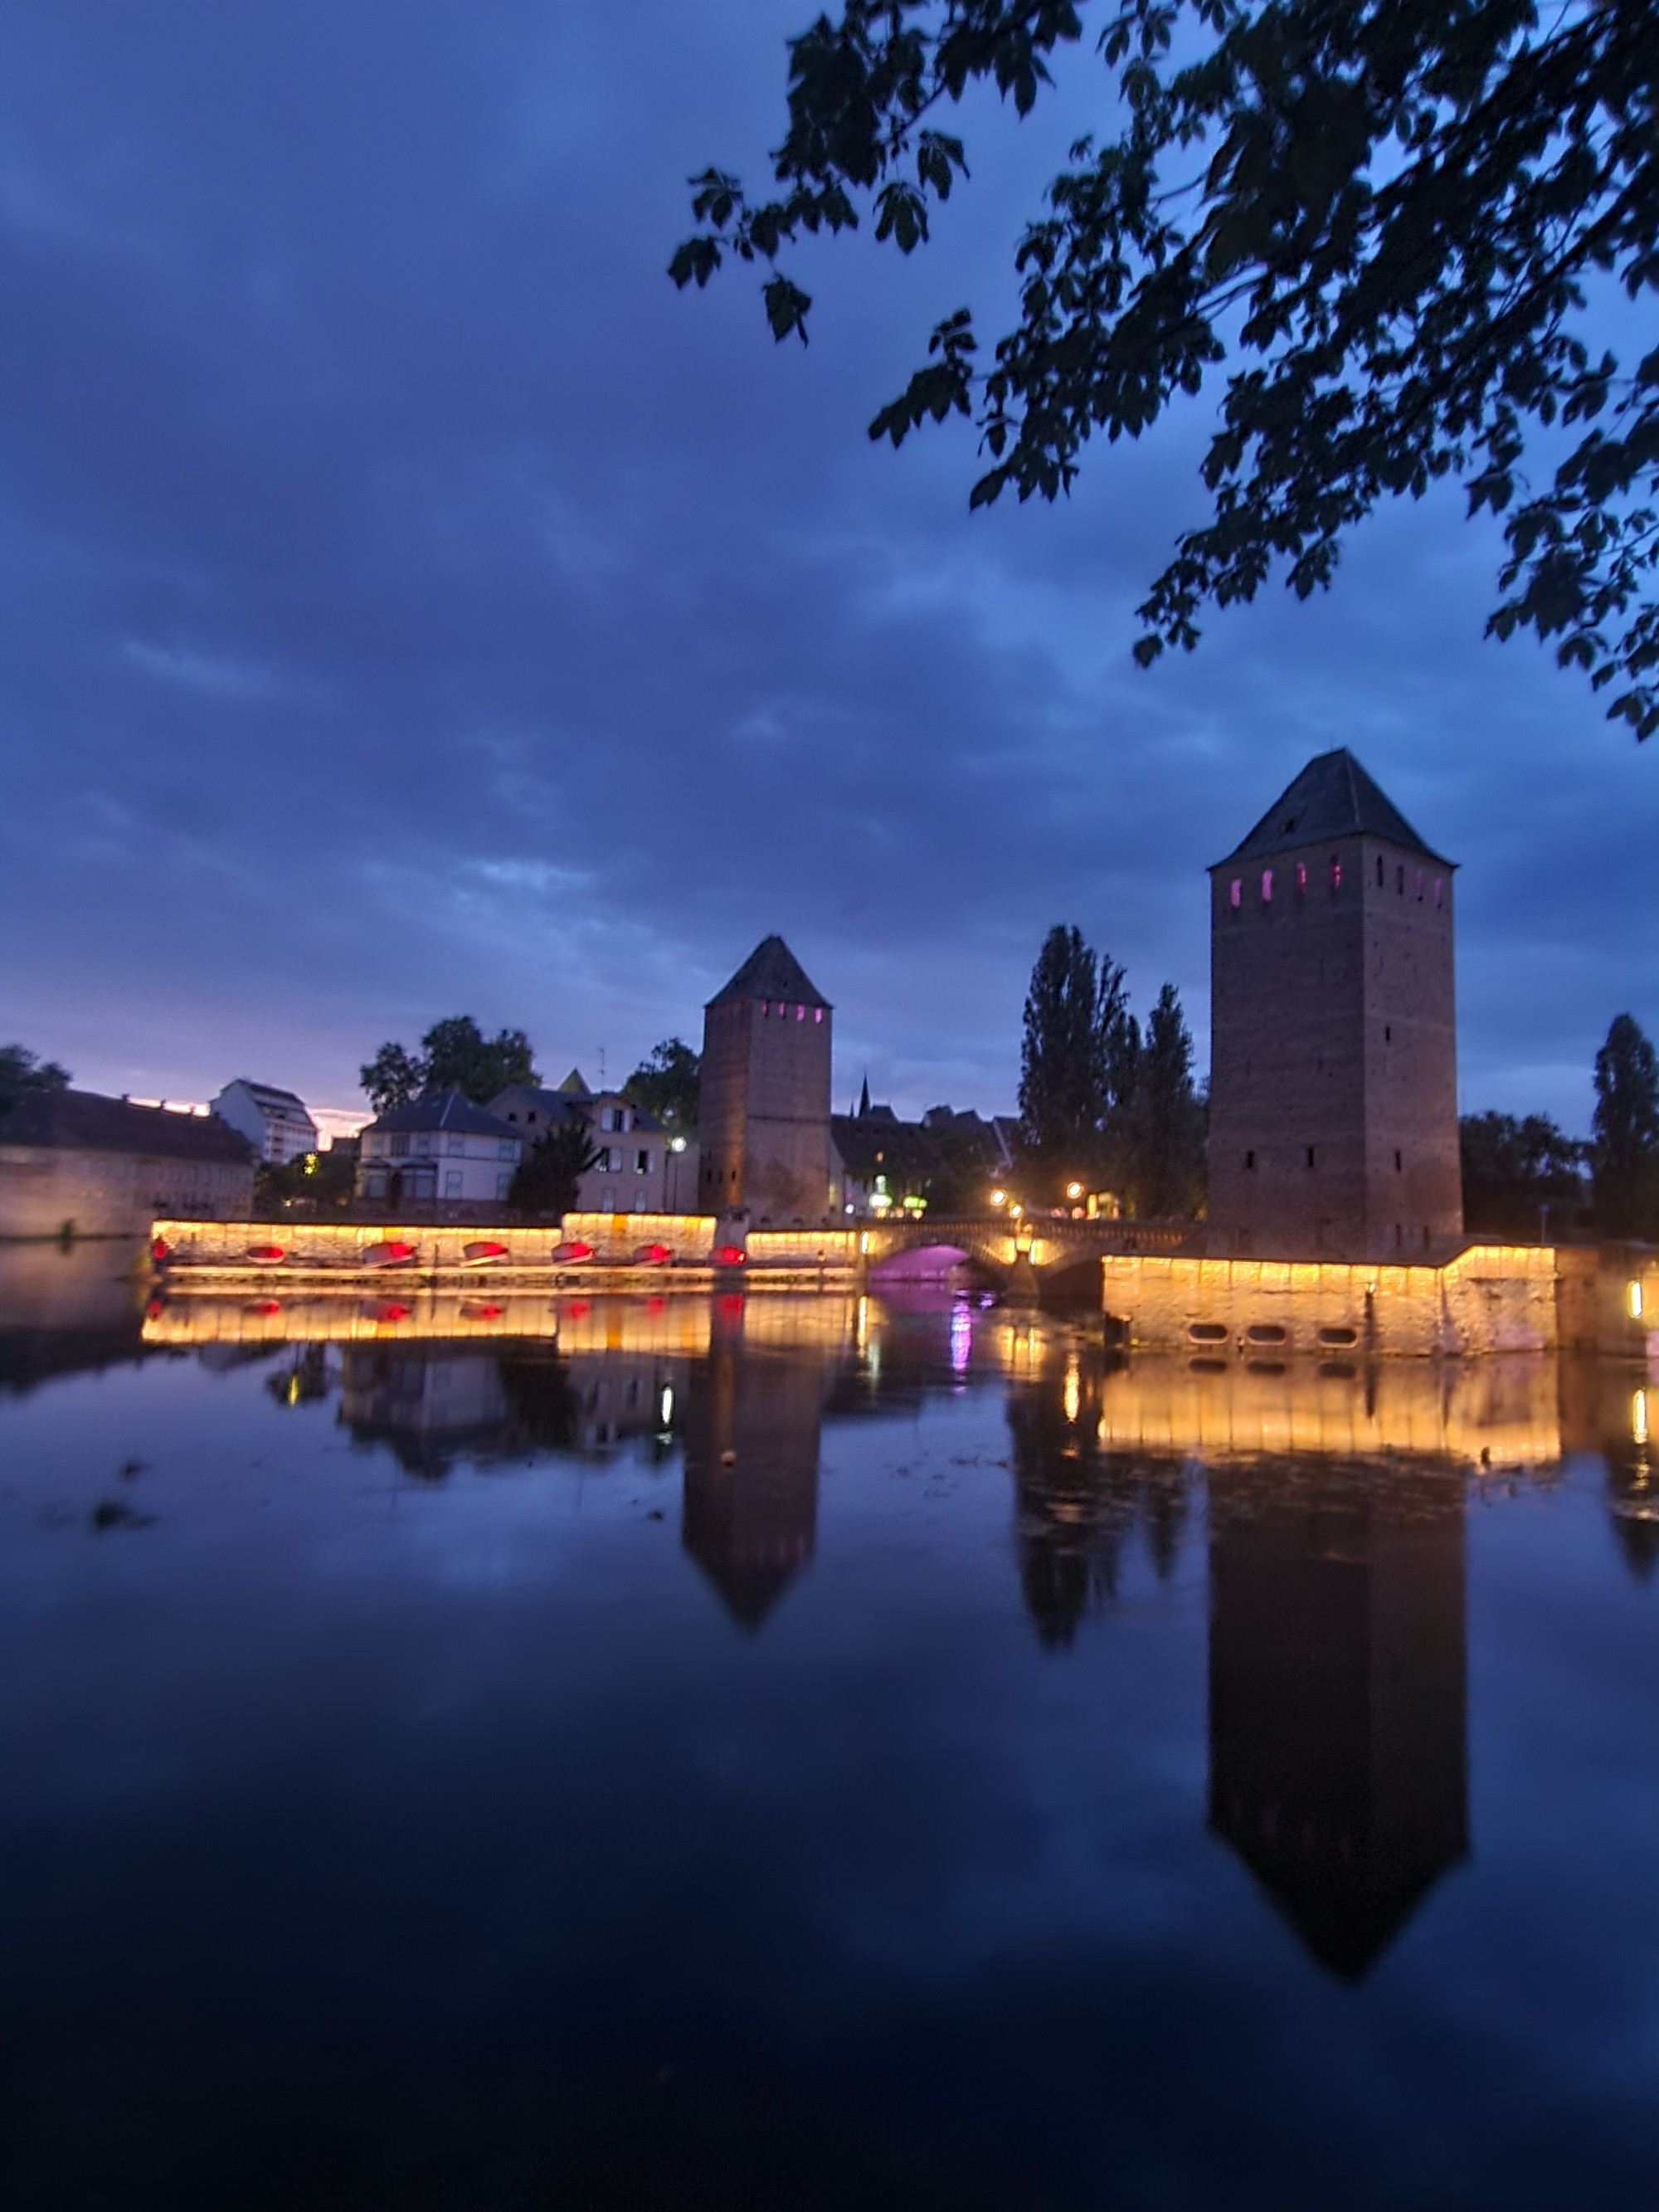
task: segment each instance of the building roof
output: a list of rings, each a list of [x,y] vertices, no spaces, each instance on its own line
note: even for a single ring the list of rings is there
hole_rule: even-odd
[[[522,1100],[550,1125],[575,1113],[591,1117],[591,1110],[601,1104],[627,1105],[633,1118],[632,1127],[647,1133],[662,1133],[665,1126],[659,1119],[640,1107],[619,1091],[594,1093],[572,1090],[567,1082],[555,1090],[520,1084],[505,1087],[491,1102],[490,1111],[496,1114],[507,1099]]]
[[[1355,836],[1370,836],[1452,866],[1425,842],[1348,750],[1339,747],[1311,759],[1241,842],[1218,866]]]
[[[254,1157],[249,1140],[216,1116],[133,1104],[128,1101],[70,1089],[28,1092],[0,1118],[0,1144],[204,1160],[247,1165]]]
[[[261,1106],[267,1104],[296,1109],[309,1119],[308,1111],[298,1095],[280,1087],[260,1083],[244,1077],[234,1079]],[[226,1089],[233,1088],[234,1085],[226,1085]]]
[[[707,1005],[713,1006],[744,1000],[772,1000],[830,1008],[831,1003],[816,989],[781,937],[775,933],[763,939],[735,974]]]
[[[390,1109],[365,1126],[374,1131],[411,1131],[445,1130],[484,1136],[518,1139],[521,1133],[455,1089],[431,1095]]]

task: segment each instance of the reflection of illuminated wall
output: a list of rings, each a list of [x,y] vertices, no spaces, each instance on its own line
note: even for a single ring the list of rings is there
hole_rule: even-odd
[[[1364,1973],[1441,1874],[1468,1854],[1463,1516],[1458,1475],[1418,1469],[1398,1497],[1304,1474],[1294,1486],[1212,1475],[1210,1509],[1210,1826],[1240,1854],[1322,1963],[1347,1978]]]
[[[1384,1362],[1370,1370],[1354,1362],[1283,1361],[1257,1364],[1218,1363],[1219,1372],[1194,1372],[1191,1362],[1139,1356],[1107,1378],[1101,1393],[1098,1439],[1103,1447],[1221,1458],[1289,1454],[1368,1455],[1391,1452],[1443,1455],[1498,1465],[1553,1463],[1561,1454],[1555,1360],[1552,1357],[1516,1355],[1473,1363]]]
[[[434,1473],[468,1443],[486,1445],[498,1438],[507,1419],[499,1362],[477,1353],[451,1357],[355,1347],[344,1356],[340,1419],[362,1440],[383,1438],[401,1446],[399,1456],[410,1466]]]
[[[1255,1334],[1294,1352],[1351,1348],[1372,1356],[1409,1357],[1547,1349],[1557,1343],[1555,1253],[1547,1248],[1472,1246],[1443,1267],[1113,1255],[1102,1261],[1104,1311],[1126,1323],[1128,1340],[1156,1350],[1197,1349],[1233,1346]]]
[[[374,1296],[351,1293],[276,1295],[280,1285],[270,1285],[268,1295],[170,1294],[153,1304],[143,1327],[145,1343],[177,1346],[306,1342],[422,1342],[535,1339],[555,1342],[567,1352],[612,1351],[693,1357],[708,1348],[711,1311],[707,1297],[586,1297],[499,1290],[481,1284],[475,1291],[435,1291],[393,1279]]]

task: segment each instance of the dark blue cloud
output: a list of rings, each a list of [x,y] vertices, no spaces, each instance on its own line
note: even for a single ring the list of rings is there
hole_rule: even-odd
[[[1072,919],[1127,963],[1139,1004],[1175,979],[1202,1038],[1207,969],[1202,874],[1315,749],[1350,743],[1429,837],[1462,860],[1464,1092],[1469,1104],[1544,1105],[1583,1126],[1593,1048],[1621,1007],[1659,1027],[1659,951],[1650,923],[1658,769],[1532,647],[1483,644],[1495,545],[1444,500],[1383,517],[1358,540],[1332,595],[1306,608],[1279,598],[1213,622],[1200,654],[1140,676],[1128,665],[1134,603],[1195,502],[1196,417],[1096,462],[1066,508],[966,514],[970,439],[946,430],[894,457],[862,434],[941,311],[1007,293],[1006,247],[1081,109],[992,131],[933,249],[907,266],[857,240],[808,257],[814,343],[774,351],[744,276],[682,299],[662,273],[685,219],[684,176],[711,156],[755,164],[775,127],[791,0],[612,11],[532,6],[92,5],[53,0],[9,9],[0,38],[0,240],[9,321],[0,392],[13,442],[0,534],[7,621],[0,858],[8,892],[1,1028],[65,1059],[92,1084],[198,1097],[245,1071],[346,1104],[366,1051],[457,1007],[529,1027],[548,1069],[623,1067],[670,1030],[696,1036],[699,1005],[762,933],[781,927],[838,1008],[839,1087],[1004,1107],[1012,1099],[1024,978],[1043,928]]]

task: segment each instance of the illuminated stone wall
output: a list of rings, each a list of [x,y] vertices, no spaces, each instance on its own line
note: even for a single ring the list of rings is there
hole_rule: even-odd
[[[1111,1255],[1102,1261],[1103,1310],[1124,1343],[1225,1360],[1242,1356],[1268,1359],[1307,1352],[1322,1357],[1425,1357],[1545,1349],[1558,1343],[1555,1252],[1542,1247],[1473,1246],[1443,1267]]]
[[[1284,1256],[1402,1257],[1455,1241],[1463,1226],[1457,1133],[1452,881],[1450,868],[1370,837],[1354,836],[1251,860],[1227,860],[1212,871],[1212,1060],[1209,1142],[1209,1214],[1214,1249]]]

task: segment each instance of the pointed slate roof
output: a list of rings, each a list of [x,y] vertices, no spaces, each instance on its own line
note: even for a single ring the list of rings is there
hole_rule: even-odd
[[[713,1006],[744,1000],[772,1000],[830,1008],[831,1004],[815,988],[781,937],[775,933],[765,938],[724,987],[707,1005]]]
[[[1446,866],[1454,866],[1427,845],[1346,748],[1336,748],[1311,760],[1238,845],[1218,866],[1353,836],[1375,837]]]

